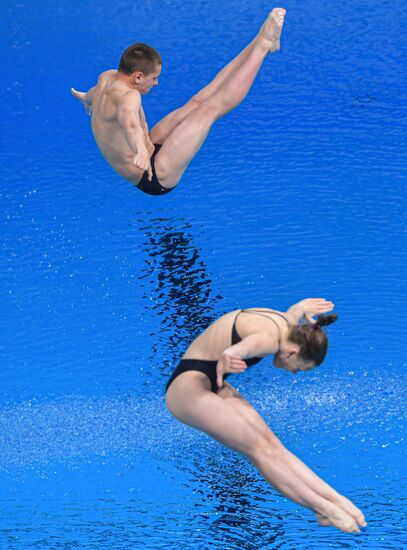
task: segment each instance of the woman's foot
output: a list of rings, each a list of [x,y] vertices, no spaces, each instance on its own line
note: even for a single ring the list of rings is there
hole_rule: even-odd
[[[321,526],[332,526],[337,528],[344,532],[351,533],[359,533],[360,530],[356,522],[353,517],[340,508],[335,506],[331,514],[326,516],[318,513],[315,513],[318,521]]]
[[[351,501],[342,495],[338,495],[336,498],[331,500],[331,501],[347,513],[353,517],[357,524],[363,527],[367,526],[364,515],[361,510],[356,507]]]

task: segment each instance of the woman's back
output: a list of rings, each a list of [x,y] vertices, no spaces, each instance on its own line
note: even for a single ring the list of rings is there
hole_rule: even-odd
[[[227,313],[220,317],[192,342],[184,354],[183,359],[189,359],[218,360],[223,351],[232,344],[233,327],[235,327],[238,336],[242,339],[248,335],[257,332],[269,332],[271,337],[278,339],[282,329],[288,326],[289,320],[287,314],[267,308],[250,308],[242,310],[235,310]]]

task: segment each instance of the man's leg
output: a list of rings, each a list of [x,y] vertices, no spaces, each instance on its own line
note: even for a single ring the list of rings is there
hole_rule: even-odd
[[[267,19],[253,40],[228,64],[218,73],[212,81],[189,100],[186,104],[167,115],[154,126],[149,134],[152,142],[162,144],[172,131],[177,126],[194,110],[201,104],[215,94],[225,82],[229,78],[245,63],[257,41],[262,39],[262,31],[267,23]]]
[[[150,131],[150,137],[153,143],[157,143],[162,144],[175,127],[179,125],[188,115],[207,99],[217,92],[220,87],[231,74],[240,68],[241,65],[245,62],[251,51],[257,37],[227,65],[218,73],[212,81],[195,95],[185,104],[181,107],[170,113],[158,122]]]
[[[237,106],[247,95],[266,56],[271,51],[277,51],[285,14],[285,9],[274,9],[269,15],[259,35],[247,53],[247,57],[237,70],[230,73],[216,92],[210,95],[208,99],[197,105],[172,131],[164,142],[155,160],[155,169],[159,180],[164,187],[171,188],[177,184],[188,165],[203,143],[211,127],[216,120]]]

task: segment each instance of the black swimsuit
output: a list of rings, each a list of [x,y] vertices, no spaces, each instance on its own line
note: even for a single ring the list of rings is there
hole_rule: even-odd
[[[158,179],[156,174],[154,160],[162,145],[160,144],[154,144],[155,149],[152,155],[150,160],[152,169],[152,177],[151,182],[148,178],[148,173],[149,172],[145,171],[137,187],[145,193],[152,195],[162,195],[169,192],[174,188],[166,188],[161,185]]]
[[[196,371],[201,372],[207,375],[211,383],[211,391],[215,393],[218,391],[216,370],[217,360],[213,361],[196,359],[182,359],[170,378],[166,386],[166,392],[175,378],[181,374],[188,371]],[[232,326],[231,341],[232,345],[239,343],[242,339],[238,333],[236,327],[236,320],[241,313],[249,313],[266,317],[268,319],[274,323],[278,330],[280,339],[281,333],[280,328],[277,322],[264,313],[271,313],[282,317],[289,326],[289,323],[284,315],[273,310],[241,310],[236,315]],[[259,362],[262,358],[254,357],[244,360],[248,367],[252,366]],[[225,373],[224,379],[230,375]]]

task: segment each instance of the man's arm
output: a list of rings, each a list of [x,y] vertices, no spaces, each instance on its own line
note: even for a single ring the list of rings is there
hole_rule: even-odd
[[[136,90],[131,91],[122,96],[118,102],[118,121],[124,132],[126,140],[130,148],[135,154],[132,162],[139,168],[147,172],[150,180],[152,176],[150,158],[145,141],[145,135],[140,117],[141,101],[140,93]]]
[[[71,90],[72,95],[80,101],[83,105],[89,115],[92,113],[92,106],[94,93],[97,85],[93,87],[87,92],[81,92],[72,87]],[[99,76],[98,81],[98,85],[105,75],[117,73],[117,70],[109,70],[102,72]]]
[[[140,112],[140,116],[141,122],[145,136],[145,139],[148,145],[152,148],[154,148],[154,145],[150,138],[148,125],[146,119],[143,109],[141,105]]]
[[[80,92],[76,90],[73,88],[71,88],[71,92],[73,96],[79,100],[83,105],[89,115],[91,115],[92,109],[92,101],[95,88],[95,86],[94,86],[87,92]]]
[[[332,302],[328,301],[323,298],[308,298],[301,301],[293,305],[286,311],[289,316],[292,324],[297,324],[304,318],[311,323],[315,323],[316,321],[313,317],[318,314],[318,315],[332,311],[334,309],[334,305]]]

